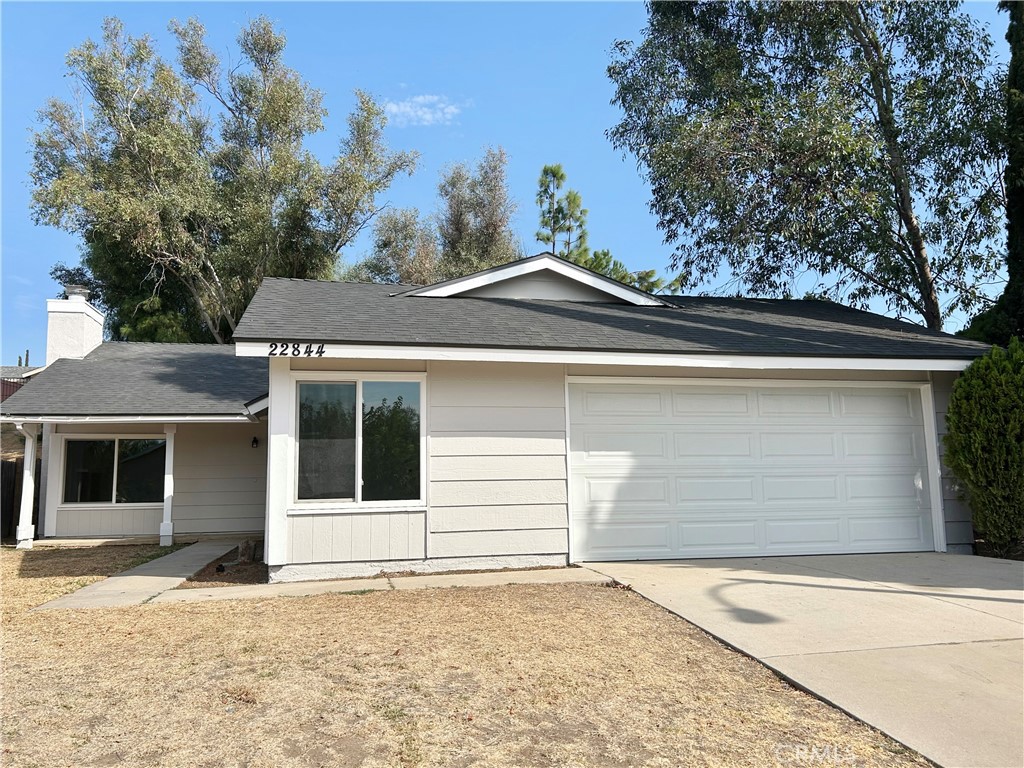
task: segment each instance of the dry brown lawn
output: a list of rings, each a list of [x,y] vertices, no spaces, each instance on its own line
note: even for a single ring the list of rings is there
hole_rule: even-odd
[[[5,609],[2,712],[3,764],[11,766],[491,766],[612,766],[929,765],[921,757],[808,695],[792,689],[760,666],[626,590],[576,585],[377,592],[249,601],[154,605],[117,609],[25,613],[30,604],[108,566],[122,553],[64,550],[76,567],[49,560],[54,576],[43,576],[32,563],[43,551],[28,552],[0,551]]]

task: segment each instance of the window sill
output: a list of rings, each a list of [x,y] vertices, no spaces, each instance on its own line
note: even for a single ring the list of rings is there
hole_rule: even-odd
[[[163,501],[157,501],[155,502],[137,502],[133,503],[123,502],[61,502],[57,505],[59,509],[66,510],[88,510],[116,508],[136,509],[141,508],[163,508]]]
[[[425,513],[427,508],[425,504],[418,502],[414,503],[383,506],[318,504],[306,506],[295,505],[288,508],[287,516],[336,515],[354,515],[402,513]]]

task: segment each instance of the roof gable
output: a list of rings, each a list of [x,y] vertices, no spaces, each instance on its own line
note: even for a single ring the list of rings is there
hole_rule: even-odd
[[[533,257],[516,261],[466,276],[407,291],[404,296],[429,297],[502,298],[513,299],[570,301],[592,303],[614,303],[638,306],[665,306],[665,302],[651,295],[548,253],[543,253]]]

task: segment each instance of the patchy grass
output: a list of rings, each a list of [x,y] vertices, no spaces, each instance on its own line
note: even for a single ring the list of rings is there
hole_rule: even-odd
[[[799,755],[826,749],[846,766],[927,766],[926,761],[870,728],[782,682],[757,663],[728,650],[697,629],[626,590],[574,585],[407,591],[36,613],[23,612],[42,593],[6,563],[21,553],[4,550],[4,602],[16,605],[3,637],[2,763],[6,766],[413,766],[791,766]]]
[[[5,624],[11,617],[43,603],[74,591],[111,575],[137,566],[187,545],[176,545],[172,547],[161,547],[155,544],[142,545],[108,545],[92,547],[42,547],[29,550],[20,550],[6,546],[0,550],[0,594],[2,598],[2,620]]]

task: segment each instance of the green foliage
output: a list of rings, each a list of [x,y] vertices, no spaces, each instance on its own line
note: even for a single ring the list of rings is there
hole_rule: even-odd
[[[668,282],[657,276],[656,269],[632,272],[607,249],[591,251],[588,243],[587,218],[589,212],[583,205],[580,193],[570,188],[563,196],[558,194],[564,185],[567,178],[561,164],[543,166],[539,179],[536,200],[539,210],[539,229],[536,235],[538,241],[549,246],[553,254],[600,274],[649,293],[665,290],[675,293],[679,290],[679,280]]]
[[[438,279],[439,267],[439,252],[437,235],[429,223],[421,220],[419,213],[415,208],[383,211],[374,224],[373,254],[369,258],[358,264],[345,275],[346,279],[382,283],[401,283],[419,285],[431,284]]]
[[[372,255],[341,272],[343,279],[389,283],[426,284],[462,276],[510,262],[522,256],[511,226],[511,219],[516,207],[508,190],[506,173],[507,157],[503,149],[488,148],[474,170],[465,164],[457,164],[444,170],[438,185],[438,211],[431,217],[421,217],[416,209],[386,211],[376,220]]]
[[[649,3],[649,23],[641,43],[619,42],[609,71],[623,118],[609,133],[614,145],[634,154],[652,187],[651,206],[668,241],[675,243],[674,263],[685,287],[694,287],[727,269],[741,286],[756,294],[779,296],[801,292],[795,282],[808,271],[820,277],[815,293],[861,306],[881,296],[893,311],[919,314],[930,328],[941,329],[944,317],[954,310],[968,311],[986,302],[978,286],[994,278],[1000,262],[1002,119],[999,108],[1002,79],[994,66],[989,36],[953,2],[755,2]]]
[[[510,262],[521,257],[521,251],[511,226],[511,219],[517,207],[509,192],[507,182],[507,154],[500,148],[488,148],[474,171],[464,164],[456,164],[445,171],[438,186],[440,207],[436,219],[440,250],[439,273],[442,279],[454,278]]]
[[[81,235],[88,245],[83,265],[116,316],[112,324],[133,338],[196,337],[190,316],[199,317],[209,338],[228,342],[240,315],[264,276],[331,277],[341,251],[378,213],[376,198],[399,174],[413,171],[415,154],[390,152],[383,142],[384,112],[361,91],[336,158],[326,165],[302,147],[306,137],[323,130],[322,96],[284,64],[285,38],[262,16],[245,25],[238,38],[239,61],[227,71],[205,42],[205,30],[197,20],[170,24],[179,46],[176,68],[159,57],[148,37],[131,38],[116,18],[105,21],[102,44],[88,41],[68,54],[67,65],[81,90],[76,106],[53,98],[39,114],[40,128],[33,134],[33,213],[36,220]],[[180,295],[188,296],[185,323],[176,329],[171,314],[182,309]],[[206,106],[211,102],[222,112],[210,118]],[[121,273],[134,281],[126,288]],[[153,301],[143,298],[143,285]]]
[[[1008,280],[1005,290],[993,306],[978,314],[960,335],[987,343],[1005,346],[1012,336],[1024,337],[1024,3],[1001,0],[999,8],[1009,14],[1009,23],[1006,35],[1011,54],[1007,77],[1005,109],[1006,119],[1006,147],[1008,159],[1004,175],[1006,191],[1007,236],[1007,251],[1006,260]]]
[[[538,241],[549,246],[553,254],[575,262],[587,259],[589,251],[586,222],[589,211],[583,207],[580,193],[571,189],[561,196],[557,195],[567,179],[561,164],[543,166],[539,179],[536,200],[540,214],[540,227],[536,235]],[[563,237],[561,248],[558,240]]]
[[[1016,337],[1009,342],[1008,350],[995,347],[985,356],[975,361],[956,381],[947,414],[946,461],[961,485],[972,510],[975,528],[982,533],[998,555],[1010,555],[1020,548],[1024,539],[1024,343]]]
[[[363,416],[363,498],[367,500],[390,499],[415,499],[419,497],[420,434],[419,415],[417,408],[406,406],[402,397],[397,397],[390,405],[387,400],[366,409]]]
[[[117,242],[106,242],[90,234],[82,251],[81,266],[70,267],[60,262],[51,269],[50,277],[60,285],[78,284],[90,289],[90,302],[104,310],[106,318],[106,331],[114,340],[134,340],[164,342],[212,342],[213,338],[194,306],[191,297],[179,281],[173,279],[151,280],[152,266]]]

